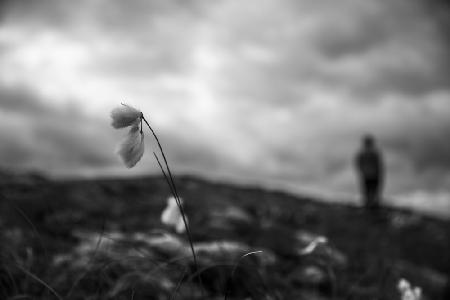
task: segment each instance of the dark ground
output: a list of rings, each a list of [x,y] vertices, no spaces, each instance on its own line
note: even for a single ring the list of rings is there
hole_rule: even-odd
[[[404,210],[386,208],[376,215],[352,206],[329,204],[279,192],[212,182],[192,177],[176,177],[179,194],[183,197],[199,261],[198,279],[185,235],[177,235],[160,223],[160,216],[170,192],[164,180],[159,177],[81,181],[50,181],[38,175],[16,175],[1,173],[0,180],[0,299],[126,299],[224,299],[224,294],[228,292],[228,299],[400,299],[396,287],[399,278],[406,278],[415,286],[421,286],[426,299],[444,299],[444,291],[450,268],[449,221],[440,220]],[[300,255],[299,251],[318,235],[326,236],[330,242],[308,255]],[[263,250],[263,252],[240,258],[245,252]]]

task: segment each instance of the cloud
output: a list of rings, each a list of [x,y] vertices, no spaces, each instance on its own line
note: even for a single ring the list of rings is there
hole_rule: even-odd
[[[58,109],[45,104],[34,91],[22,86],[8,86],[2,85],[0,89],[0,112],[2,123],[0,130],[0,157],[2,157],[2,166],[20,169],[38,169],[45,172],[70,173],[72,168],[78,170],[86,167],[93,168],[100,168],[109,166],[115,162],[114,158],[104,146],[112,144],[113,140],[104,134],[106,125],[98,120],[84,116],[74,107],[70,108]]]
[[[319,88],[345,90],[362,100],[375,101],[384,93],[395,93],[413,95],[425,94],[435,89],[444,89],[449,86],[450,74],[445,63],[448,59],[448,42],[442,28],[443,18],[434,19],[424,8],[428,6],[421,1],[348,1],[339,2],[283,1],[283,5],[273,1],[258,1],[259,10],[254,10],[255,3],[219,2],[214,5],[208,2],[172,2],[134,1],[125,4],[120,1],[88,1],[75,4],[62,4],[58,1],[45,1],[39,4],[31,4],[25,1],[12,6],[10,16],[4,23],[17,24],[33,32],[40,27],[42,32],[50,31],[63,35],[70,34],[74,43],[79,44],[89,53],[87,72],[101,76],[116,77],[121,80],[140,82],[144,79],[151,82],[162,76],[189,78],[194,70],[207,60],[216,65],[209,72],[214,89],[226,97],[263,102],[297,102]]]
[[[424,190],[448,189],[450,178],[450,148],[445,138],[450,135],[450,108],[448,101],[450,94],[449,92],[442,94],[436,94],[430,97],[425,101],[414,106],[409,103],[403,107],[402,111],[397,116],[396,125],[391,127],[390,131],[384,134],[383,143],[391,155],[396,158],[396,166],[402,165],[400,169],[407,170],[411,175],[409,188],[419,187]],[[402,176],[409,177],[407,173],[403,172]]]
[[[3,86],[0,92],[0,99],[2,100],[0,104],[1,110],[5,112],[11,112],[15,113],[22,112],[29,114],[37,115],[49,113],[48,112],[49,109],[37,101],[32,101],[35,97],[34,93],[30,90],[19,88],[14,88]]]
[[[107,116],[113,107],[124,101],[142,109],[155,127],[165,145],[174,170],[285,187],[295,190],[329,191],[348,195],[357,192],[352,163],[362,133],[371,132],[378,137],[388,163],[388,194],[397,195],[412,191],[447,193],[450,174],[448,148],[443,137],[448,136],[450,114],[449,27],[449,6],[442,1],[403,0],[367,1],[350,0],[338,1],[164,1],[43,1],[6,1],[0,29],[0,69],[2,129],[0,155],[13,164],[36,167],[59,173],[67,169],[118,172],[121,166],[112,151],[121,133],[111,133]],[[144,155],[143,161],[132,173],[158,170],[151,155]],[[24,128],[20,135],[16,135],[15,128]],[[146,149],[153,144],[146,136]]]

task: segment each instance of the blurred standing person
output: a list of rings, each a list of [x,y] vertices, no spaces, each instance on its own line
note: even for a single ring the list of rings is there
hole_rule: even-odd
[[[381,199],[381,190],[383,185],[384,175],[384,168],[381,154],[377,147],[374,137],[370,135],[363,136],[361,148],[357,154],[355,162],[358,175],[359,175],[361,193],[364,199],[365,207],[369,209],[376,209],[379,207]]]

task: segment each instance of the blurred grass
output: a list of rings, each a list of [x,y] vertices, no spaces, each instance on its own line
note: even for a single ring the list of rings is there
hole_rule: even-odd
[[[385,208],[378,215],[369,214],[362,209],[345,205],[328,204],[279,192],[206,181],[195,177],[177,177],[178,192],[185,200],[194,242],[225,240],[241,242],[255,250],[268,248],[278,259],[274,266],[263,267],[252,257],[238,268],[231,285],[232,291],[228,299],[363,299],[398,299],[396,285],[399,278],[406,277],[415,285],[421,286],[429,299],[443,299],[445,281],[449,273],[449,222],[424,216],[405,210]],[[205,287],[199,288],[196,280],[186,281],[193,272],[189,256],[179,262],[167,263],[172,257],[166,253],[150,251],[135,240],[125,238],[123,244],[111,251],[94,249],[87,257],[84,267],[76,272],[67,265],[63,267],[51,264],[55,256],[73,252],[82,242],[75,232],[90,232],[101,238],[108,232],[121,232],[126,237],[137,232],[147,233],[166,229],[160,222],[160,216],[170,192],[163,178],[153,177],[126,179],[113,179],[53,181],[37,176],[4,179],[0,185],[0,299],[56,299],[45,283],[65,299],[169,299],[172,295],[179,299],[223,299],[223,292],[233,265],[232,262],[213,264],[201,272]],[[298,257],[294,246],[299,229],[326,236],[334,247],[343,253],[348,262],[341,266],[331,266],[319,256]],[[300,280],[302,268],[309,265],[320,266],[329,278],[316,286]],[[230,207],[236,207],[245,213],[243,217],[232,222],[232,226],[220,223],[214,216],[226,211]],[[136,248],[148,250],[140,259],[129,256],[127,251]],[[118,251],[117,256],[112,256],[112,251]],[[43,282],[37,281],[31,274]]]

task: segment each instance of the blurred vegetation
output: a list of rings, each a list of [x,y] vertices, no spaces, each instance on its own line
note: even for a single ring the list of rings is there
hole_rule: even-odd
[[[201,269],[195,274],[185,235],[176,234],[161,224],[160,217],[170,193],[165,181],[161,177],[59,181],[52,181],[38,175],[14,175],[4,173],[0,177],[0,299],[123,299],[225,299],[255,299],[400,299],[396,286],[400,278],[406,278],[416,286],[421,286],[426,299],[443,300],[450,269],[449,221],[436,219],[405,210],[386,208],[374,215],[356,207],[325,203],[311,199],[258,188],[211,182],[190,176],[177,177],[176,183],[185,204]],[[326,237],[328,242],[305,256],[299,252],[318,236]],[[247,252],[262,251],[243,257]]]

